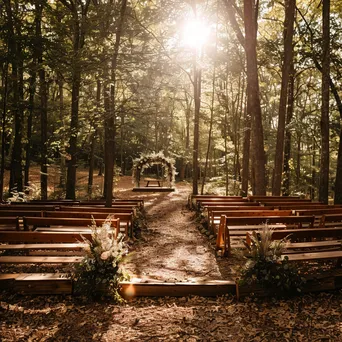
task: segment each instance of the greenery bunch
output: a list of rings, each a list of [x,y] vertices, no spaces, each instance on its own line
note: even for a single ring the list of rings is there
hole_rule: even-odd
[[[273,231],[266,223],[261,230],[257,232],[255,230],[250,236],[250,244],[246,244],[248,251],[248,260],[241,273],[241,279],[240,284],[249,286],[254,285],[258,285],[268,290],[277,295],[289,295],[297,292],[301,292],[301,288],[305,280],[300,276],[299,272],[294,266],[290,264],[287,257],[282,258],[282,254],[284,251],[286,242],[288,241],[288,237],[278,241],[272,240]]]
[[[123,300],[118,293],[120,281],[127,279],[127,275],[124,274],[123,270],[120,266],[120,262],[127,253],[127,246],[123,239],[125,237],[121,234],[116,235],[115,230],[111,224],[112,218],[110,215],[101,226],[98,228],[94,219],[91,226],[92,233],[92,237],[91,241],[83,237],[86,244],[85,250],[86,254],[82,262],[74,266],[72,277],[75,282],[75,290],[76,292],[89,297],[99,297],[103,295],[109,295],[117,301]]]

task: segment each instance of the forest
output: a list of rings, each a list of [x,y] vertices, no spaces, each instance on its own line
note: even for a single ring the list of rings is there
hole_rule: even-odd
[[[342,150],[341,127],[342,108],[340,83],[342,57],[341,53],[342,5],[341,1],[319,0],[221,0],[159,0],[3,0],[0,6],[1,121],[0,196],[3,201],[13,190],[22,193],[30,184],[30,168],[40,166],[40,198],[48,199],[49,168],[58,168],[60,195],[68,199],[76,199],[76,171],[81,168],[88,169],[88,197],[93,197],[94,172],[104,173],[104,198],[111,204],[114,174],[130,175],[135,158],[145,154],[162,152],[167,157],[176,159],[177,180],[192,180],[194,195],[220,187],[224,194],[245,196],[249,194],[301,195],[323,202],[342,203]],[[5,182],[5,173],[9,170],[9,181]]]

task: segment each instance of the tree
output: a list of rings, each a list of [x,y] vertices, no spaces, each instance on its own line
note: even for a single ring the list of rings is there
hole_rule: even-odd
[[[81,51],[84,48],[87,20],[86,20],[90,4],[90,0],[85,0],[85,3],[81,0],[74,1],[72,0],[60,0],[63,5],[70,11],[73,22],[73,41],[72,70],[72,88],[71,111],[70,136],[69,141],[69,149],[70,159],[68,163],[67,173],[66,194],[66,199],[75,199],[76,195],[76,180],[77,158],[77,140],[79,125],[79,100],[81,83],[82,67]]]
[[[321,121],[321,152],[320,171],[319,194],[319,201],[328,204],[329,186],[329,99],[330,91],[329,87],[330,71],[330,0],[323,0],[323,7],[322,11],[323,27],[322,42],[323,46],[322,51],[322,98]]]
[[[244,13],[245,35],[245,47],[247,67],[247,113],[251,116],[252,138],[252,145],[254,165],[253,163],[255,178],[255,195],[266,195],[265,163],[264,142],[261,107],[259,93],[259,87],[258,72],[256,47],[257,39],[257,18],[256,14],[258,9],[255,4],[254,0],[244,0]]]
[[[284,55],[282,67],[282,76],[280,96],[278,118],[278,125],[276,146],[274,171],[273,190],[272,192],[274,196],[279,196],[281,191],[282,174],[283,170],[284,150],[285,123],[286,121],[286,106],[288,94],[288,86],[293,55],[293,34],[294,28],[295,6],[296,0],[285,0],[285,11],[284,34]]]

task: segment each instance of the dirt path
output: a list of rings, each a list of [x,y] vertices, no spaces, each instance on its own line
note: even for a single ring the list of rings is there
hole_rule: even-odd
[[[210,243],[207,237],[202,235],[197,229],[194,220],[194,213],[186,209],[187,199],[191,189],[185,185],[177,185],[176,191],[168,193],[157,193],[149,194],[135,193],[136,195],[145,196],[145,206],[147,222],[147,230],[142,231],[142,238],[134,244],[134,249],[124,267],[133,277],[144,279],[149,279],[172,282],[181,281],[196,281],[214,279],[222,279],[216,260],[213,247]]]

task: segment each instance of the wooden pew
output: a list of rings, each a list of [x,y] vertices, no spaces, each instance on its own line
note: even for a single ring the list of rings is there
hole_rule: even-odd
[[[135,214],[136,213],[135,208],[129,205],[119,205],[121,206],[117,206],[110,208],[100,207],[88,206],[90,207],[81,206],[73,207],[61,206],[58,211],[64,211],[71,212],[73,211],[78,212],[82,212],[105,213],[108,215],[118,213],[131,213]]]
[[[321,204],[314,204],[312,203],[308,205],[306,204],[290,204],[292,205],[287,204],[283,204],[279,206],[275,206],[279,209],[284,210],[292,209],[290,210],[301,210],[305,209],[309,210],[322,209],[328,209],[332,207],[331,205]],[[336,208],[340,206],[333,206]]]
[[[34,264],[41,263],[62,264],[79,263],[83,260],[83,256],[0,256],[0,264]]]
[[[244,207],[248,209],[250,207],[260,207],[260,204],[256,202],[203,202],[199,204],[202,206],[197,209],[201,210],[199,209],[204,209],[207,207],[219,207],[217,206],[226,207]]]
[[[226,200],[224,199],[229,199],[232,201],[238,202],[239,201],[245,201],[246,199],[241,196],[229,196],[219,195],[208,194],[204,195],[190,195],[188,198],[188,204],[190,208],[198,208],[198,202],[196,201],[202,201],[206,199],[215,199],[219,200],[221,199]]]
[[[323,214],[320,220],[319,227],[321,228],[333,226],[335,227],[340,226],[342,226],[342,214]]]
[[[266,198],[264,199],[260,199],[256,202],[265,203],[270,203],[274,202],[285,203],[309,203],[322,204],[319,202],[311,202],[313,201],[309,199],[305,199],[297,198],[299,199],[285,198]]]
[[[129,205],[136,206],[140,208],[143,208],[144,206],[144,200],[142,199],[115,199],[111,202],[113,206],[118,205]],[[80,201],[79,205],[82,206],[92,206],[97,205],[95,206],[103,205],[104,207],[105,203],[105,200],[88,200],[86,201]]]
[[[83,242],[82,236],[90,241],[91,241],[92,237],[90,232],[83,232],[82,235],[78,232],[52,232],[22,231],[0,231],[0,243],[70,243]]]
[[[291,216],[293,211],[289,210],[253,210],[239,210],[216,210],[215,208],[212,210],[210,210],[209,225],[211,229],[211,231],[215,233],[216,234],[217,229],[215,228],[219,225],[221,216],[224,215],[228,217],[236,217],[245,216],[243,217],[252,216]]]
[[[86,207],[81,206],[77,207],[72,207],[60,206],[59,209],[61,211],[76,211],[80,212],[82,211],[87,212],[108,213],[108,215],[114,213],[125,213],[132,212],[135,217],[137,213],[136,207],[129,205],[125,204],[127,205],[118,205],[111,207],[113,208],[98,207],[94,206]]]
[[[315,229],[287,230],[281,230],[273,231],[272,238],[274,240],[279,240],[287,237],[293,241],[303,238],[311,241],[308,242],[288,242],[284,245],[286,249],[282,256],[283,260],[286,256],[289,261],[308,261],[315,260],[338,259],[338,266],[341,266],[342,251],[341,246],[342,248],[341,240],[336,240],[337,239],[341,238],[342,234],[342,229],[336,229],[336,228],[327,230],[314,228]],[[247,231],[246,238],[246,244],[251,246],[251,233]],[[335,240],[317,241],[312,241],[315,238],[334,238]]]
[[[8,204],[4,204],[0,205],[0,211],[12,210],[25,211],[40,211],[45,210],[45,211],[49,210],[54,210],[58,209],[58,206],[50,205],[45,205],[31,204],[29,205],[21,203],[16,205]]]
[[[320,205],[319,203],[307,201],[298,201],[294,202],[286,201],[288,202],[278,201],[265,201],[261,202],[258,202],[265,206],[272,205],[275,207],[280,207],[285,206],[289,207],[291,206],[295,207],[299,205],[308,207],[309,208],[312,206]]]
[[[120,227],[123,227],[125,236],[133,236],[133,221],[134,219],[132,211],[125,213],[109,213],[111,214],[100,212],[90,212],[64,211],[56,211],[52,212],[46,211],[48,212],[44,212],[44,217],[65,218],[80,218],[91,219],[92,217],[95,219],[105,219],[110,216],[114,219],[120,219]]]
[[[70,200],[29,200],[31,201],[23,202],[12,202],[9,204],[15,206],[20,205],[24,205],[24,204],[29,206],[32,205],[34,206],[39,205],[49,205],[53,206],[66,205],[77,205],[81,202],[80,201]]]
[[[11,216],[13,217],[0,217],[0,230],[19,230],[20,228],[19,217],[15,216]]]
[[[79,251],[84,249],[88,244],[82,243],[18,243],[14,244],[0,244],[0,251],[27,250],[56,250]]]
[[[46,231],[66,231],[73,232],[81,231],[85,232],[90,231],[90,227],[92,224],[92,219],[72,218],[61,218],[39,217],[23,217],[24,230],[26,231],[35,230],[39,227],[44,227],[44,229],[39,229]],[[120,219],[112,219],[111,225],[116,232],[116,236],[119,232],[120,226]],[[101,226],[105,221],[105,219],[95,219],[97,226]]]
[[[336,208],[331,208],[313,209],[297,209],[293,210],[295,215],[301,216],[302,215],[313,215],[317,217],[319,216],[319,217],[325,214],[342,214],[342,207],[338,207]]]
[[[246,198],[250,201],[263,201],[271,199],[282,201],[282,200],[287,201],[287,200],[292,201],[297,200],[302,198],[299,196],[276,196],[258,195],[250,195]]]
[[[222,215],[220,221],[216,242],[216,250],[222,250],[223,255],[231,255],[231,236],[243,238],[248,231],[257,230],[264,224],[267,222],[273,228],[277,228],[273,234],[278,230],[281,230],[290,225],[292,229],[287,229],[287,231],[294,231],[296,227],[302,229],[304,223],[308,228],[312,228],[314,224],[314,216],[273,216],[255,217],[251,216],[247,217],[227,217],[226,215]]]
[[[43,215],[42,211],[38,211],[20,210],[0,210],[0,217],[19,217],[28,216],[35,217],[39,217],[43,216]]]

